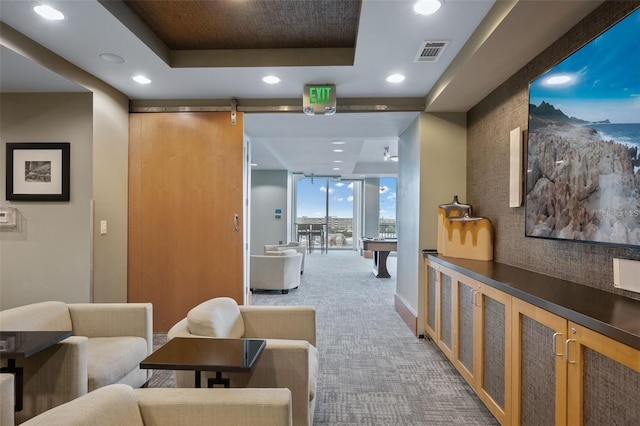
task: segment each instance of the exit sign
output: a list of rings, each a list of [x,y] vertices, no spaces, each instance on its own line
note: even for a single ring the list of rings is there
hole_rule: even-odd
[[[303,110],[305,114],[310,115],[320,114],[329,115],[336,113],[336,92],[335,85],[324,85],[308,84],[304,86],[303,95]]]

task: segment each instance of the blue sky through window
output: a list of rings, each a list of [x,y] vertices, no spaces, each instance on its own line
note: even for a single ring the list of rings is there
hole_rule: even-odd
[[[298,181],[297,186],[297,217],[323,218],[326,213],[325,201],[326,203],[327,182],[327,178],[314,178],[314,184],[311,183],[311,178],[305,178]],[[353,213],[353,182],[349,181],[333,181],[329,180],[328,183],[330,212],[330,216],[343,217],[351,217]],[[380,178],[380,218],[396,219],[396,178]]]

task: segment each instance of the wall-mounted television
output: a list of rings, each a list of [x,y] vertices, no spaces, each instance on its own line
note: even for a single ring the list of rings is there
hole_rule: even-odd
[[[532,237],[613,244],[627,246],[640,246],[640,70],[640,8],[638,8],[530,83],[529,88],[529,103],[525,215],[525,236]]]

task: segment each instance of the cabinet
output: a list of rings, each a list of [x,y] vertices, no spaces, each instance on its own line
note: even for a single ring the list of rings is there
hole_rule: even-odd
[[[511,403],[511,337],[511,296],[484,284],[477,283],[472,299],[474,303],[474,357],[478,362],[478,368],[475,377],[475,391],[488,408],[501,424],[507,424],[510,413]]]
[[[572,322],[568,322],[568,338],[565,344],[565,358],[567,362],[567,380],[568,408],[567,425],[640,425],[640,351]]]
[[[426,321],[425,326],[426,330],[429,335],[448,358],[451,359],[452,355],[452,347],[454,339],[453,307],[452,299],[453,295],[454,272],[451,270],[439,264],[434,263],[427,268],[428,280],[428,288],[427,292],[432,296],[428,298],[426,306]]]
[[[537,425],[544,424],[567,425],[640,424],[640,402],[637,397],[640,386],[640,351],[566,319],[513,297],[513,336],[514,346],[512,386],[513,402],[511,425]]]
[[[510,390],[511,340],[510,306],[511,297],[506,294],[436,263],[427,261],[426,267],[427,287],[425,304],[426,308],[426,320],[425,329],[493,414],[504,425],[509,412],[511,394]]]
[[[559,316],[513,297],[512,306],[513,356],[512,361],[512,410],[511,425],[567,425],[567,400],[566,396],[567,378],[567,365],[564,352],[564,345],[567,338],[567,320]]]
[[[508,294],[460,272],[426,259],[425,328],[430,327],[429,335],[443,348],[443,333],[446,333],[445,317],[450,314],[451,332],[451,345],[442,350],[499,422],[504,425],[623,425],[640,424],[640,351],[535,305],[526,302],[515,295]],[[444,296],[449,280],[451,290],[450,307],[446,306],[448,298]]]

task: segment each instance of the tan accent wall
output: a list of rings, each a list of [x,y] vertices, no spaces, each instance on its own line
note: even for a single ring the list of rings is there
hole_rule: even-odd
[[[401,135],[399,144],[398,191],[398,215],[397,224],[398,246],[397,277],[396,297],[403,301],[406,309],[421,318],[423,317],[423,290],[424,270],[422,249],[436,249],[438,205],[450,202],[455,194],[463,201],[466,197],[466,117],[464,113],[421,113],[414,123]],[[423,332],[422,328],[423,320],[419,320],[419,333]]]
[[[1,174],[0,205],[15,207],[19,212],[22,232],[0,233],[0,308],[4,309],[30,303],[48,300],[58,300],[66,302],[88,302],[90,297],[90,266],[91,262],[90,241],[90,203],[92,195],[92,93],[31,93],[27,94],[0,94],[1,113],[0,118],[1,135],[0,154]],[[7,142],[70,142],[70,202],[6,201],[5,163]]]
[[[93,184],[92,193],[94,204],[94,219],[92,265],[89,279],[93,281],[93,285],[89,287],[90,299],[96,302],[125,302],[127,287],[127,212],[128,118],[129,100],[125,95],[91,75],[24,36],[5,24],[0,22],[0,43],[17,53],[76,83],[93,94],[92,118],[93,122],[92,148],[93,158],[86,161],[94,163],[92,173],[84,177]],[[100,220],[108,220],[108,235],[99,235]]]
[[[509,131],[517,127],[528,129],[528,88],[529,82],[560,61],[638,6],[638,2],[607,1],[484,99],[468,112],[468,130],[467,175],[468,197],[466,201],[481,215],[489,217],[493,223],[496,238],[494,244],[494,259],[500,262],[634,298],[640,300],[640,294],[614,289],[612,257],[640,260],[640,250],[574,242],[546,240],[524,237],[524,207],[510,209],[508,200],[509,188]]]

